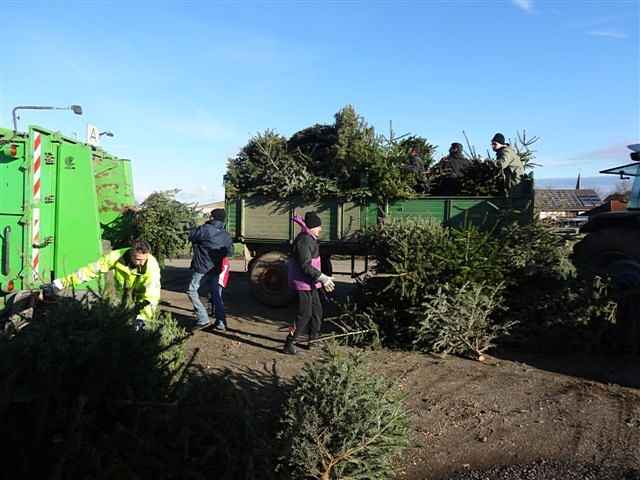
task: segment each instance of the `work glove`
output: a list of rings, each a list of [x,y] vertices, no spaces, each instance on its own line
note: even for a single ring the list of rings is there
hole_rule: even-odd
[[[138,316],[138,318],[141,311],[151,303],[147,300],[141,300],[143,301],[136,302],[133,309]]]
[[[51,283],[44,284],[41,286],[44,298],[50,298],[58,296],[60,292],[64,289],[62,283],[58,278]]]
[[[322,273],[318,279],[321,283],[326,292],[332,292],[335,288],[335,284],[332,278]]]
[[[144,319],[140,318],[142,317],[137,317],[134,322],[134,328],[136,332],[144,331],[146,326]]]

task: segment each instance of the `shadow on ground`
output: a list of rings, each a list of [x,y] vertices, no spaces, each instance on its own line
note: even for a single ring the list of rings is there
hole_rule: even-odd
[[[231,275],[229,286],[224,290],[225,314],[243,321],[266,323],[281,323],[284,329],[291,322],[295,320],[298,305],[295,301],[291,304],[283,307],[273,307],[261,304],[253,297],[250,287],[248,273],[234,271]],[[162,277],[162,286],[164,290],[184,295],[184,300],[191,277],[191,271],[188,267],[172,266],[164,266]],[[339,303],[347,298],[353,287],[348,277],[337,277],[336,282],[336,290],[330,294],[321,291],[325,319],[336,314]],[[188,300],[180,302],[165,299],[160,305],[171,308],[174,314],[178,314],[177,310],[192,315],[193,310]],[[206,280],[202,284],[199,292],[204,304],[207,305],[206,299],[209,293]],[[189,320],[185,325],[191,325],[194,320]],[[327,329],[331,330],[328,324]]]
[[[156,450],[167,458],[154,458],[156,464],[168,470],[154,478],[242,478],[250,480],[275,478],[274,472],[278,453],[278,443],[274,442],[283,401],[286,397],[288,388],[273,363],[259,368],[245,367],[236,371],[225,368],[204,368],[199,365],[191,365],[189,378],[183,386],[184,391],[168,421],[156,423],[162,426],[153,436],[153,443],[162,446]],[[194,359],[197,363],[198,352],[194,351]]]
[[[526,353],[511,350],[492,353],[497,358],[526,364],[538,369],[609,384],[616,384],[627,387],[640,388],[640,357],[628,356],[580,353],[558,353],[552,354]]]

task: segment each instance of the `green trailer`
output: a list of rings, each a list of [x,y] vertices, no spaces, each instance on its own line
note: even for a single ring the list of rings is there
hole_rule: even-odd
[[[122,213],[135,204],[131,164],[130,160],[116,157],[98,148],[93,148],[92,157],[95,185],[98,204],[98,212],[101,230],[101,235],[106,247],[106,242],[117,242],[122,240],[130,229],[127,221],[131,218]]]
[[[530,223],[533,219],[533,182],[527,179],[520,184],[511,196],[500,197],[442,196],[422,196],[378,204],[374,202],[360,203],[342,201],[337,198],[329,198],[313,203],[308,203],[298,198],[283,200],[257,195],[250,195],[226,200],[227,228],[236,241],[245,245],[245,255],[250,259],[248,267],[252,291],[259,300],[267,305],[280,306],[288,303],[293,296],[288,287],[286,262],[298,229],[292,221],[293,215],[303,215],[309,210],[317,211],[323,222],[323,229],[319,240],[323,272],[332,274],[331,259],[332,255],[348,255],[351,259],[351,275],[355,276],[362,272],[355,272],[355,256],[365,257],[365,271],[367,254],[359,239],[359,233],[376,224],[395,219],[430,219],[453,228],[471,224],[481,228],[491,228],[506,211],[515,212],[521,223]]]
[[[113,156],[99,149],[38,126],[31,126],[26,134],[0,128],[0,312],[4,311],[7,300],[21,292],[34,290],[58,277],[71,273],[102,255],[105,232],[120,220],[123,210],[134,205],[130,162]]]

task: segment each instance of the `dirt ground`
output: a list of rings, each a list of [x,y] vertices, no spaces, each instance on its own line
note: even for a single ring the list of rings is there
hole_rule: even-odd
[[[399,386],[407,395],[407,403],[412,412],[412,443],[404,458],[397,479],[444,479],[455,473],[504,465],[522,464],[540,460],[559,461],[640,469],[640,359],[586,355],[559,356],[502,354],[483,363],[454,357],[440,358],[412,352],[396,352],[383,350],[368,353],[375,370],[397,381]],[[316,351],[301,350],[301,355],[289,356],[279,353],[286,334],[287,322],[295,317],[295,306],[277,309],[260,305],[251,296],[243,261],[233,261],[231,283],[224,296],[229,329],[223,333],[210,328],[195,332],[189,341],[189,349],[195,356],[195,362],[206,368],[217,370],[228,369],[242,375],[277,375],[283,383],[298,372],[304,363],[318,357]],[[163,307],[187,325],[193,322],[193,311],[185,292],[190,276],[188,260],[171,260],[163,273]],[[346,296],[351,286],[350,277],[337,274],[337,298]],[[347,269],[347,262],[336,267]]]

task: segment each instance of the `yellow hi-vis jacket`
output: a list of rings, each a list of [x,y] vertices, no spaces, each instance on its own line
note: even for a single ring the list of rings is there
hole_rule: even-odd
[[[130,294],[133,301],[138,305],[142,304],[146,305],[139,311],[138,318],[145,320],[153,320],[159,303],[161,291],[161,277],[159,264],[155,258],[150,254],[140,273],[137,268],[127,266],[127,258],[130,248],[125,248],[112,251],[95,262],[81,268],[74,273],[54,281],[54,285],[58,288],[67,288],[73,285],[78,285],[93,279],[100,274],[112,271],[117,291],[121,294],[125,291]]]

